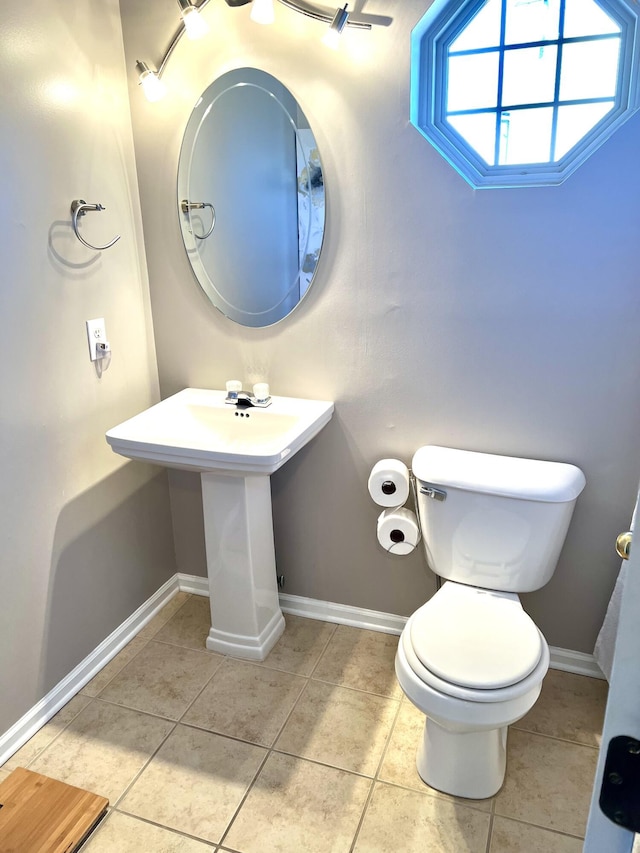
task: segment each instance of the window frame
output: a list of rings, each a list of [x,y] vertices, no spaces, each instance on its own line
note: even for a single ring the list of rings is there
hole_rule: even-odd
[[[639,10],[632,8],[626,0],[592,0],[614,19],[621,29],[618,86],[613,108],[593,127],[558,161],[538,164],[512,165],[488,165],[446,119],[447,52],[450,45],[465,28],[486,0],[436,0],[413,30],[411,40],[411,96],[410,121],[473,188],[499,188],[550,185],[559,185],[584,162],[640,107],[640,71],[637,58]]]

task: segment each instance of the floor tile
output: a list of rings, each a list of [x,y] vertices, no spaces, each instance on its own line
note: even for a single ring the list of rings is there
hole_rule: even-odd
[[[76,695],[64,706],[34,735],[3,765],[4,769],[9,771],[19,767],[27,767],[64,729],[91,700],[87,697]]]
[[[286,624],[285,631],[265,660],[260,665],[301,675],[310,675],[321,655],[336,626],[329,623],[286,614],[285,618]]]
[[[192,595],[182,592],[178,592],[141,630],[136,636],[149,639],[154,636],[161,627],[190,599]]]
[[[225,659],[213,678],[183,718],[182,722],[265,746],[271,746],[281,729],[306,683],[305,679],[290,673],[283,672],[232,659]]]
[[[496,816],[493,825],[489,853],[581,853],[583,844],[582,840],[548,830],[513,821],[508,819]]]
[[[138,636],[133,639],[90,681],[81,689],[81,694],[92,697],[96,697],[107,685],[145,646],[149,639]]]
[[[42,752],[31,765],[30,769],[109,798],[112,806],[174,726],[170,722],[94,699],[70,724],[47,749]]]
[[[160,629],[155,635],[153,639],[198,650],[204,650],[206,641],[211,625],[211,615],[208,597],[193,595]]]
[[[423,853],[428,850],[440,853],[485,853],[489,829],[490,815],[458,804],[382,783],[376,783],[372,798],[368,806],[354,849],[355,853],[388,853],[395,850],[404,853]]]
[[[582,837],[585,829],[598,754],[596,749],[522,731],[511,728],[508,741],[507,774],[504,786],[496,796],[496,814]]]
[[[223,661],[223,657],[214,653],[194,650],[150,641],[138,654],[107,686],[100,695],[102,699],[139,710],[160,715],[176,720],[181,717]]]
[[[594,746],[600,745],[608,688],[607,681],[550,669],[544,680],[541,695],[531,711],[513,727]]]
[[[410,701],[403,701],[386,751],[383,763],[378,775],[380,780],[410,788],[422,793],[426,793],[484,811],[491,811],[493,799],[472,800],[450,796],[427,786],[418,774],[416,766],[416,754],[423,735],[425,717]]]
[[[170,830],[156,826],[118,812],[112,812],[102,823],[82,848],[82,853],[211,853],[215,848],[210,845],[178,834]]]
[[[277,749],[347,770],[373,776],[376,771],[393,722],[398,709],[398,701],[321,682],[310,681],[294,710],[276,744]]]
[[[118,806],[121,810],[211,842],[217,842],[232,818],[266,753],[262,748],[196,729],[179,725],[167,740]]]
[[[398,641],[398,636],[340,625],[336,630],[313,674],[313,678],[340,685],[396,698],[401,699],[402,693],[395,676],[394,662]]]
[[[348,853],[371,785],[370,780],[343,771],[284,755],[271,753],[223,842],[223,846],[246,853],[264,853],[271,850],[280,853]]]

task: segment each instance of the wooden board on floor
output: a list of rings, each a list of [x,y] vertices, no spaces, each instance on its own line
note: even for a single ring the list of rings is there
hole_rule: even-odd
[[[0,853],[74,853],[104,814],[108,805],[108,799],[22,768],[17,768],[0,785]]]

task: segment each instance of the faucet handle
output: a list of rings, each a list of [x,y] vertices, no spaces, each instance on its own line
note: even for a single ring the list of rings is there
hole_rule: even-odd
[[[234,402],[238,399],[238,395],[242,390],[242,382],[239,380],[228,380],[226,383],[226,389],[227,393],[226,402]]]
[[[260,383],[253,384],[253,394],[255,399],[257,403],[262,403],[266,402],[269,398],[269,385],[265,382]]]

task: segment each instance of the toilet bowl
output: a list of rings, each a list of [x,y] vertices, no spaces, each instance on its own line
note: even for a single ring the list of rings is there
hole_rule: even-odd
[[[584,473],[571,464],[515,458],[427,445],[416,452],[411,465],[417,488],[417,509],[428,565],[444,582],[436,594],[410,617],[400,638],[395,665],[398,682],[409,700],[425,715],[424,732],[417,751],[417,772],[428,785],[449,794],[477,800],[495,795],[505,777],[507,727],[523,717],[534,706],[550,663],[546,639],[523,609],[517,594],[541,588],[553,575],[577,499],[585,484]]]
[[[447,582],[431,599],[410,617],[400,639],[395,664],[398,682],[409,699],[426,716],[423,736],[417,754],[417,769],[424,782],[435,789],[458,796],[476,799],[491,797],[500,789],[505,775],[507,727],[523,717],[536,703],[549,663],[548,646],[541,633],[523,610],[517,596]],[[486,623],[492,611],[502,614],[502,620]]]

